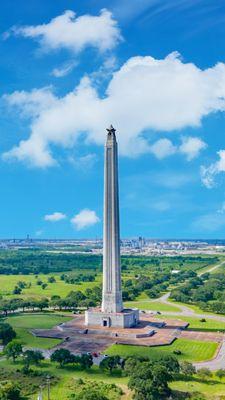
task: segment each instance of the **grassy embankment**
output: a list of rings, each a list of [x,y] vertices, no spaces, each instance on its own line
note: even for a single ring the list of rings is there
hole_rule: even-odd
[[[17,334],[17,339],[21,341],[24,346],[36,348],[48,349],[53,347],[62,341],[58,339],[44,338],[40,338],[33,336],[30,332],[31,329],[49,329],[58,324],[64,322],[68,321],[72,318],[70,317],[61,316],[56,314],[42,313],[35,314],[15,315],[6,318],[5,321],[8,322],[14,328]]]
[[[56,364],[45,361],[38,369],[42,371],[58,378],[59,382],[51,386],[51,400],[66,399],[73,393],[76,392],[78,382],[77,381],[78,378],[92,380],[94,386],[94,382],[102,381],[105,383],[113,383],[121,387],[125,393],[121,400],[130,400],[131,396],[127,391],[128,377],[123,376],[119,370],[114,372],[111,374],[102,372],[99,368],[95,366],[90,369],[90,371],[79,370],[79,368],[73,367],[58,368]],[[205,395],[207,400],[214,400],[219,397],[216,396],[225,395],[225,378],[220,380],[214,375],[213,377],[206,380],[201,379],[197,376],[191,377],[188,379],[175,381],[170,383],[171,389],[178,390],[181,392],[195,392],[197,391]],[[2,361],[0,368],[0,374],[2,369],[7,372],[9,380],[13,378],[15,371],[22,367],[21,361],[17,361],[14,366],[12,362],[6,361]],[[30,400],[36,400],[37,396],[37,392],[27,397]],[[31,378],[31,384],[33,384],[36,378]],[[47,392],[45,387],[44,392],[44,396],[47,396]],[[42,377],[40,383],[46,382]]]
[[[171,344],[172,345],[149,347],[141,346],[117,345],[113,345],[107,349],[107,355],[120,355],[121,357],[136,356],[140,356],[152,358],[156,358],[163,354],[170,354],[174,355],[174,351],[179,350],[181,351],[181,355],[177,356],[179,360],[185,360],[193,362],[203,361],[211,359],[215,354],[218,347],[218,344],[214,342],[204,342],[192,340],[178,339]]]

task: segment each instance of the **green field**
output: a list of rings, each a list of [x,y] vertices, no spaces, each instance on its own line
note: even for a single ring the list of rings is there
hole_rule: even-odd
[[[42,280],[43,282],[49,284],[44,291],[41,286],[37,285],[37,280],[34,275],[0,275],[1,285],[0,290],[0,294],[6,296],[14,297],[18,297],[22,296],[23,298],[30,297],[37,298],[46,297],[50,298],[52,296],[57,294],[61,297],[66,297],[70,291],[75,290],[79,290],[83,291],[88,288],[96,286],[100,281],[100,275],[95,282],[83,282],[79,284],[72,284],[66,283],[60,279],[59,275],[53,273],[53,274],[46,275],[42,274],[38,275],[38,279]],[[16,285],[18,281],[23,281],[28,284],[30,283],[32,287],[23,289],[22,294],[20,295],[12,295],[13,290]],[[48,276],[54,276],[57,281],[54,283],[48,283]]]
[[[208,379],[205,381],[203,381],[195,377],[187,381],[183,380],[171,382],[169,385],[173,390],[178,390],[181,392],[191,392],[189,393],[198,392],[204,395],[207,400],[217,400],[221,399],[221,400],[225,398],[225,381],[224,379],[220,381],[219,379],[214,376],[213,378]],[[219,397],[219,396],[223,396],[224,397]]]
[[[127,307],[134,308],[138,308],[141,310],[148,310],[164,312],[170,311],[173,312],[177,312],[181,311],[181,309],[172,304],[170,305],[157,301],[143,300],[141,301],[135,301],[125,302],[125,306]]]
[[[28,347],[39,348],[47,349],[53,347],[59,343],[60,343],[60,339],[39,338],[32,335],[29,331],[32,329],[46,329],[51,328],[56,325],[63,322],[69,321],[72,318],[53,314],[45,314],[41,313],[39,314],[31,314],[19,315],[11,316],[5,319],[15,330],[17,334],[17,339],[21,341],[24,345]]]
[[[206,331],[225,331],[225,322],[217,320],[206,318],[206,322],[200,322],[200,318],[195,317],[191,317],[172,315],[166,315],[160,314],[162,315],[156,315],[155,317],[162,319],[177,319],[185,321],[189,323],[189,325],[188,329]],[[217,317],[219,318],[218,314]]]
[[[136,356],[140,356],[152,358],[159,356],[161,354],[173,354],[174,350],[179,350],[183,353],[181,355],[177,356],[179,360],[185,360],[195,362],[199,361],[203,361],[211,359],[214,355],[218,347],[218,344],[214,342],[204,342],[192,340],[180,339],[176,339],[171,345],[150,347],[141,346],[119,345],[113,345],[106,350],[107,355],[120,355],[121,357]]]
[[[95,381],[102,381],[105,383],[113,383],[123,388],[125,392],[127,388],[128,377],[123,377],[121,371],[116,371],[111,374],[102,372],[97,366],[92,366],[91,370],[80,370],[79,367],[70,367],[60,368],[54,363],[50,363],[49,361],[45,361],[41,364],[40,368],[32,367],[34,369],[41,369],[42,372],[60,378],[60,381],[55,385],[51,387],[51,400],[66,400],[70,394],[76,390],[76,382],[75,380],[79,378],[92,380]],[[13,371],[20,369],[23,365],[21,360],[18,360],[14,365],[11,361],[5,360],[0,362],[0,369],[3,368],[8,371],[9,379],[12,379],[13,375]],[[29,399],[36,400],[37,398],[37,393],[28,397]],[[47,391],[45,388],[43,392],[45,400],[47,397]],[[45,383],[45,380],[42,381]],[[128,400],[128,397],[125,398]]]

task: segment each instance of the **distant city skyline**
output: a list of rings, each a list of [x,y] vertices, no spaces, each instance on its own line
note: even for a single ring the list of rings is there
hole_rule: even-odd
[[[155,238],[224,239],[225,223],[225,84],[225,28],[223,20],[225,5],[211,0],[192,1],[132,0],[95,1],[91,0],[63,0],[56,3],[49,0],[11,0],[1,5],[0,22],[1,35],[0,48],[2,56],[0,62],[0,128],[1,136],[0,177],[1,183],[0,238],[26,238],[27,234],[34,238],[89,238],[102,237],[103,162],[105,130],[111,123],[116,127],[119,146],[119,176],[122,238],[141,236]]]

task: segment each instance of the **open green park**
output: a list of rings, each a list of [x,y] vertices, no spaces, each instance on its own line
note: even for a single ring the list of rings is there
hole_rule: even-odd
[[[0,295],[10,297],[18,297],[17,295],[13,294],[13,290],[16,285],[18,281],[22,281],[26,283],[27,287],[23,289],[23,298],[31,297],[36,298],[46,297],[50,298],[56,294],[62,297],[66,297],[71,290],[79,290],[83,291],[88,288],[96,286],[96,284],[100,284],[100,275],[96,278],[94,282],[84,282],[71,285],[71,284],[61,280],[60,278],[60,274],[55,273],[53,274],[39,274],[38,279],[47,284],[47,286],[44,290],[41,285],[37,285],[37,277],[33,275],[0,275],[1,283],[0,291]],[[48,278],[54,275],[55,281],[49,285]]]
[[[214,356],[218,348],[218,344],[214,342],[204,342],[193,340],[177,339],[170,345],[150,347],[140,346],[118,345],[117,344],[113,345],[107,350],[107,354],[112,355],[120,355],[121,357],[140,356],[152,358],[156,358],[163,353],[168,354],[175,354],[173,353],[180,350],[181,354],[177,356],[180,360],[184,360],[194,362],[209,360]]]
[[[36,337],[31,333],[32,329],[47,329],[70,320],[73,316],[74,309],[63,308],[51,307],[52,300],[55,296],[63,300],[73,293],[82,292],[86,297],[87,302],[90,290],[101,287],[101,257],[54,254],[32,253],[16,253],[12,256],[7,253],[4,260],[4,253],[0,251],[0,262],[8,272],[0,275],[0,303],[14,299],[28,300],[33,299],[48,299],[50,306],[42,311],[36,309],[28,308],[23,312],[15,310],[7,315],[2,314],[2,321],[10,324],[17,334],[16,339],[20,341],[25,348],[42,349],[52,349],[60,343],[60,339],[42,338]],[[122,257],[122,268],[123,290],[126,297],[124,303],[126,307],[133,307],[148,312],[152,311],[155,317],[165,319],[179,319],[189,322],[189,329],[205,331],[225,331],[225,321],[221,320],[219,315],[206,310],[202,310],[199,304],[192,301],[187,303],[170,298],[165,301],[160,298],[167,292],[180,287],[193,279],[202,272],[206,273],[222,260],[214,257],[176,257],[172,259],[167,257]],[[123,390],[123,395],[110,386],[105,388],[111,395],[107,395],[109,400],[127,400],[132,398],[132,393],[127,389],[128,378],[121,368],[110,373],[102,370],[96,365],[85,371],[78,366],[67,366],[60,368],[56,363],[45,360],[38,366],[31,366],[33,370],[38,372],[31,377],[22,374],[23,358],[19,359],[14,363],[2,354],[0,361],[0,380],[9,379],[13,381],[23,381],[27,400],[36,400],[39,387],[45,380],[48,373],[52,378],[51,389],[51,399],[70,399],[72,394],[81,385],[98,385],[100,381],[107,385],[116,385]],[[180,361],[197,362],[213,359],[218,349],[217,342],[179,339],[167,346],[145,347],[141,346],[113,345],[104,351],[109,356],[118,355],[123,358],[132,357],[148,357],[151,361],[165,355],[172,355]],[[186,380],[182,376],[170,383],[171,388],[179,393],[191,393],[198,392],[207,399],[222,398],[225,392],[225,385],[224,378],[220,379],[214,375],[203,379],[195,375]],[[189,307],[193,314],[188,316],[182,315],[182,307]],[[23,282],[22,289],[19,293],[14,293],[19,282]],[[94,273],[94,278],[85,282],[85,277]],[[173,274],[174,270],[181,270],[180,279],[177,273]],[[224,273],[224,265],[218,268],[220,273]],[[205,322],[199,315],[205,313]],[[216,276],[216,270],[212,270],[212,276]],[[215,319],[206,318],[210,315],[214,315]],[[45,386],[44,391],[44,400],[47,394]],[[41,267],[39,272],[39,258]],[[80,310],[84,309],[83,304]]]
[[[32,329],[36,329],[40,328],[45,329],[49,329],[61,323],[69,321],[72,317],[62,316],[57,314],[49,313],[35,313],[29,314],[13,315],[9,317],[4,319],[4,321],[9,323],[15,330],[17,335],[17,339],[21,341],[23,345],[30,348],[34,348],[49,349],[57,345],[62,340],[56,339],[35,337],[31,332]]]

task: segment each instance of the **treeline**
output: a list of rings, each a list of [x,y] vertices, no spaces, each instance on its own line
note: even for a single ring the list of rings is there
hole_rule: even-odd
[[[151,359],[142,357],[129,357],[124,359],[117,355],[104,357],[99,365],[100,373],[108,373],[111,375],[114,371],[121,376],[126,376],[128,379],[128,387],[132,390],[134,399],[139,400],[159,400],[177,398],[170,387],[170,382],[177,380],[189,380],[196,372],[195,367],[191,364],[185,361],[180,363],[173,355],[162,355],[155,359]],[[21,371],[27,375],[33,376],[34,372],[31,367],[34,364],[36,373],[41,365],[44,358],[41,352],[37,350],[28,350],[24,351],[20,342],[13,340],[6,346],[4,351],[6,356],[14,362],[17,359],[21,359],[23,366]],[[121,389],[115,385],[111,385],[109,392],[109,388],[103,385],[97,386],[93,383],[86,385],[82,379],[78,379],[75,393],[70,397],[77,400],[100,400],[119,399],[123,393]],[[51,363],[57,363],[61,369],[77,370],[83,370],[90,371],[93,365],[93,356],[89,353],[78,355],[74,355],[67,349],[62,348],[54,351],[50,358]],[[202,368],[197,372],[199,379],[207,379],[212,377],[212,373],[206,368]],[[225,370],[219,370],[216,375],[221,379],[225,374]],[[18,400],[22,399],[22,397],[9,397]],[[191,398],[188,393],[185,393],[185,398]],[[14,383],[13,387],[18,389],[18,385]],[[113,393],[112,398],[109,393]]]
[[[94,273],[102,270],[102,255],[59,253],[55,254],[37,250],[27,250],[9,251],[5,250],[0,252],[0,274],[22,274],[26,275],[31,274],[37,274],[41,273],[46,274],[56,272],[79,270],[92,270]],[[169,272],[173,269],[180,269],[185,270],[189,269],[196,270],[203,267],[218,261],[217,257],[207,257],[179,256],[171,258],[171,257],[122,256],[121,261],[122,271],[140,272],[144,268],[149,272]]]
[[[41,311],[44,309],[48,309],[50,308],[62,310],[74,310],[78,308],[83,308],[94,307],[100,304],[102,294],[102,290],[100,286],[98,286],[91,288],[87,288],[84,292],[78,291],[71,291],[64,299],[57,295],[52,296],[50,300],[47,298],[36,299],[34,298],[16,298],[10,299],[0,298],[0,312],[6,316],[10,313],[20,310],[24,312],[27,311],[33,311],[37,310]]]
[[[81,273],[79,274],[62,274],[60,277],[60,279],[66,283],[73,284],[78,284],[82,282],[91,282],[95,281],[97,274],[91,273],[81,274]]]
[[[123,282],[123,297],[124,301],[131,300],[136,300],[134,299],[144,291],[150,298],[155,298],[159,297],[161,293],[167,289],[169,285],[174,285],[178,283],[181,283],[188,279],[188,278],[197,276],[196,272],[189,270],[185,270],[175,274],[169,272],[155,273],[150,276],[142,275],[138,275],[132,279],[128,279]]]
[[[225,273],[218,273],[212,274],[206,273],[199,277],[195,277],[190,279],[183,285],[176,289],[171,292],[171,298],[177,301],[188,303],[193,303],[198,305],[201,309],[223,314],[225,313]]]
[[[75,269],[83,270],[90,269],[97,271],[101,270],[102,266],[102,260],[101,256],[96,255],[78,254],[51,254],[46,252],[32,251],[6,251],[0,253],[0,274],[22,274],[26,275],[33,274],[40,274],[38,273],[46,274],[54,272],[71,271]]]

